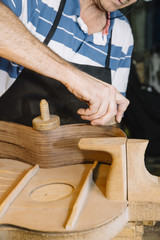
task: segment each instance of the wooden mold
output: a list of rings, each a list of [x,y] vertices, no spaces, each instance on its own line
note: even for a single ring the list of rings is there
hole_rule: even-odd
[[[48,110],[44,107],[45,101],[43,101],[43,108],[46,114],[41,113],[41,117],[38,120],[38,128],[36,127],[37,121],[33,121],[34,129],[29,127],[18,124],[0,121],[0,184],[1,188],[0,193],[0,237],[6,240],[15,239],[19,239],[72,240],[76,239],[95,240],[108,240],[116,236],[128,221],[156,221],[160,220],[160,197],[159,178],[148,173],[144,164],[144,155],[148,140],[127,139],[123,131],[115,126],[108,126],[104,127],[96,126],[91,126],[87,124],[78,124],[59,126],[59,121],[57,117],[48,117]],[[43,126],[47,123],[47,127]]]
[[[38,232],[44,232],[46,240],[48,235],[54,239],[71,239],[75,238],[80,239],[109,239],[122,229],[128,219],[128,214],[126,194],[126,179],[123,177],[120,184],[121,188],[120,193],[118,197],[109,190],[113,187],[113,181],[110,181],[112,186],[107,182],[107,178],[114,179],[114,168],[121,179],[122,174],[119,174],[115,163],[117,156],[121,163],[120,172],[125,170],[126,162],[122,164],[122,156],[124,152],[126,137],[122,130],[114,126],[101,127],[99,126],[91,126],[87,124],[80,124],[57,126],[52,122],[53,129],[49,130],[43,126],[47,123],[48,126],[48,117],[44,116],[40,120],[42,126],[39,130],[39,119],[38,122],[38,132],[35,126],[35,120],[33,121],[34,129],[29,127],[18,124],[0,121],[0,175],[2,191],[1,192],[1,211],[0,224],[3,228],[4,233],[14,235],[12,231],[13,229],[17,232],[17,237],[21,235],[21,229],[27,229],[29,238],[33,233],[38,240]],[[90,149],[88,142],[84,143],[86,137],[97,139],[98,138],[100,142],[104,141],[106,146],[103,150],[100,144],[98,148]],[[34,177],[31,173],[35,171],[38,166],[41,167]],[[110,176],[108,174],[112,161],[113,163]],[[12,230],[6,230],[8,225],[13,226]],[[114,153],[112,148],[116,149],[117,154]],[[120,154],[117,152],[122,148]],[[116,201],[111,201],[110,199],[116,199]],[[116,228],[115,232],[110,230]],[[83,146],[87,146],[86,150]],[[105,189],[108,185],[108,190]],[[107,192],[108,200],[106,197]]]
[[[112,126],[104,127],[93,126],[80,124],[66,125],[61,126],[53,130],[43,132],[37,131],[30,127],[14,123],[0,121],[0,158],[8,158],[16,160],[19,160],[32,165],[38,164],[40,167],[45,168],[55,167],[72,164],[83,163],[87,159],[94,161],[95,157],[92,153],[79,150],[78,143],[81,138],[88,137],[118,137],[120,136],[125,137],[124,133],[119,129]]]

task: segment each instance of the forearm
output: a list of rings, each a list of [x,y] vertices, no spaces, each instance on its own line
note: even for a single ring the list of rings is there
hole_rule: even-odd
[[[0,56],[37,72],[41,74],[58,80],[65,84],[69,79],[76,69],[72,67],[69,63],[50,50],[50,49],[38,40],[33,36],[13,13],[5,5],[0,2]]]

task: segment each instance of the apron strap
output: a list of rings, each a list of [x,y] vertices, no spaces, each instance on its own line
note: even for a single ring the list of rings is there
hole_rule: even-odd
[[[106,65],[105,63],[106,68],[109,68],[110,61],[111,49],[111,44],[112,36],[112,32],[111,30],[111,35],[109,40],[108,53],[106,60]]]
[[[56,17],[54,22],[49,32],[44,41],[44,44],[48,45],[48,44],[52,38],[57,27],[61,17],[65,4],[66,0],[61,0],[61,1]]]

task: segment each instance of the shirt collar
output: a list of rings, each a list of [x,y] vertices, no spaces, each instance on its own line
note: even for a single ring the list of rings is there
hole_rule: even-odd
[[[105,46],[109,38],[108,35],[109,37],[113,24],[113,20],[108,19],[104,28],[103,31],[95,33],[94,33],[92,37],[90,36],[89,35],[89,39],[92,38],[94,44],[99,45]],[[71,8],[70,14],[78,16],[77,17],[77,22],[82,31],[86,34],[88,34],[88,28],[86,24],[84,22],[80,17],[80,4],[79,0],[74,0],[72,6],[70,5],[70,10]],[[113,17],[117,14],[114,12],[110,12],[112,13],[108,13],[108,18]],[[69,1],[67,2],[70,4]]]
[[[109,32],[110,24],[110,13],[107,13],[107,20],[106,24],[104,28],[101,32],[94,33],[93,36],[93,43],[97,45],[100,45],[105,46],[107,42],[107,38],[108,40],[107,36]],[[88,28],[86,24],[84,22],[81,17],[77,16],[77,22],[79,25],[79,26],[84,33],[87,34],[88,34]]]

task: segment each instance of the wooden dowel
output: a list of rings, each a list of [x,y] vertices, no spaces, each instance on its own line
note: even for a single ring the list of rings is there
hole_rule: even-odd
[[[18,183],[16,186],[8,195],[0,205],[0,219],[3,216],[8,209],[12,203],[23,189],[33,176],[35,176],[39,169],[39,165],[36,165],[30,169],[26,174]]]
[[[49,106],[47,101],[44,99],[42,99],[40,103],[40,106],[41,118],[43,121],[47,121],[50,120]]]
[[[70,215],[66,225],[65,226],[66,229],[68,230],[72,229],[75,225],[76,223],[82,208],[89,191],[93,176],[93,171],[97,165],[98,162],[96,160],[90,169],[83,184],[79,194],[74,204]]]

